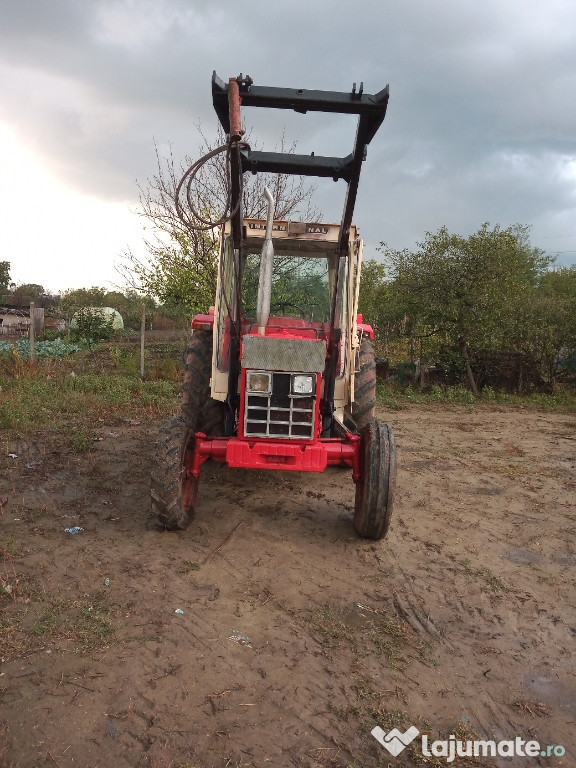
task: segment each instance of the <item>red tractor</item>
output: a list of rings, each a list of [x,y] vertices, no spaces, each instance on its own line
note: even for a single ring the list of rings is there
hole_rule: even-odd
[[[329,465],[349,466],[356,486],[354,524],[360,536],[378,540],[387,534],[392,513],[395,475],[395,448],[391,428],[374,419],[376,379],[372,329],[357,313],[363,246],[352,219],[361,168],[367,146],[384,120],[388,101],[388,87],[373,96],[355,88],[349,93],[298,90],[255,86],[250,78],[240,76],[224,83],[213,73],[212,88],[214,106],[227,137],[226,152],[230,178],[229,215],[213,225],[220,227],[220,250],[215,308],[193,319],[191,341],[185,353],[182,414],[166,423],[160,433],[152,469],[152,502],[162,525],[170,529],[186,527],[194,516],[202,464],[209,458],[235,468],[321,472]],[[354,151],[345,158],[252,151],[242,140],[240,105],[359,115]],[[273,196],[268,192],[268,219],[245,219],[242,214],[242,183],[245,172],[282,173],[344,179],[348,186],[341,225],[275,220]],[[182,213],[182,197],[196,172],[197,164],[181,179],[176,205]]]

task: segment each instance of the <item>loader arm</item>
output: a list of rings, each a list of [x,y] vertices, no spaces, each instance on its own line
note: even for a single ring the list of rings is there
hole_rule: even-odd
[[[315,155],[296,155],[289,153],[273,153],[237,148],[237,160],[232,170],[232,211],[237,209],[232,228],[236,238],[235,247],[240,247],[241,228],[240,203],[241,185],[237,181],[237,173],[249,171],[253,173],[264,172],[343,179],[347,182],[347,188],[337,249],[338,253],[345,253],[348,247],[348,238],[353,216],[362,164],[366,157],[368,146],[385,118],[389,97],[388,86],[376,94],[363,93],[363,83],[357,91],[355,83],[350,93],[341,92],[256,86],[250,77],[231,78],[227,84],[214,72],[212,78],[212,94],[214,107],[223,128],[232,143],[238,140],[242,134],[239,118],[240,105],[291,110],[304,114],[309,111],[359,115],[353,152],[346,157],[327,157]]]

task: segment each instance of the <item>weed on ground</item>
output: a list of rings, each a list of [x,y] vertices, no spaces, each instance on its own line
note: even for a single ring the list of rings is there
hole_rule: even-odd
[[[51,361],[48,369],[42,372],[41,367],[28,365],[16,376],[0,373],[0,429],[22,431],[49,426],[53,429],[70,431],[70,425],[93,424],[96,419],[107,419],[128,415],[134,418],[157,417],[165,413],[173,412],[179,403],[180,376],[176,382],[173,376],[168,379],[141,380],[138,376],[116,371],[108,372],[87,371],[79,373],[69,369],[69,364]],[[75,450],[85,450],[87,446],[81,444],[86,441],[80,436]]]
[[[559,388],[554,394],[536,393],[521,395],[495,391],[487,386],[477,397],[469,390],[460,386],[441,387],[437,385],[423,389],[413,386],[402,387],[379,380],[377,384],[377,400],[379,404],[392,411],[400,410],[414,404],[444,405],[451,404],[476,408],[485,405],[497,405],[521,408],[576,413],[576,394]]]

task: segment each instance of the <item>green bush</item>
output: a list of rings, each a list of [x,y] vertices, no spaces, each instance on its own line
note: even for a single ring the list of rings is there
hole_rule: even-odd
[[[54,341],[57,339],[64,339],[67,335],[67,331],[59,331],[55,330],[45,329],[38,335],[36,340],[39,342],[48,341]]]
[[[70,330],[70,335],[73,340],[78,342],[83,341],[87,344],[90,349],[101,340],[110,340],[115,334],[112,317],[108,319],[97,309],[87,307],[83,307],[76,312],[74,316],[74,325]]]

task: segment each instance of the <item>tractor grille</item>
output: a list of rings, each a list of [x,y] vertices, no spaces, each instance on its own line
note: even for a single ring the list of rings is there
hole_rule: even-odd
[[[244,428],[244,436],[294,439],[312,439],[314,435],[315,399],[312,395],[299,396],[290,394],[291,374],[274,372],[272,376],[272,390],[270,394],[260,394],[246,393]]]

